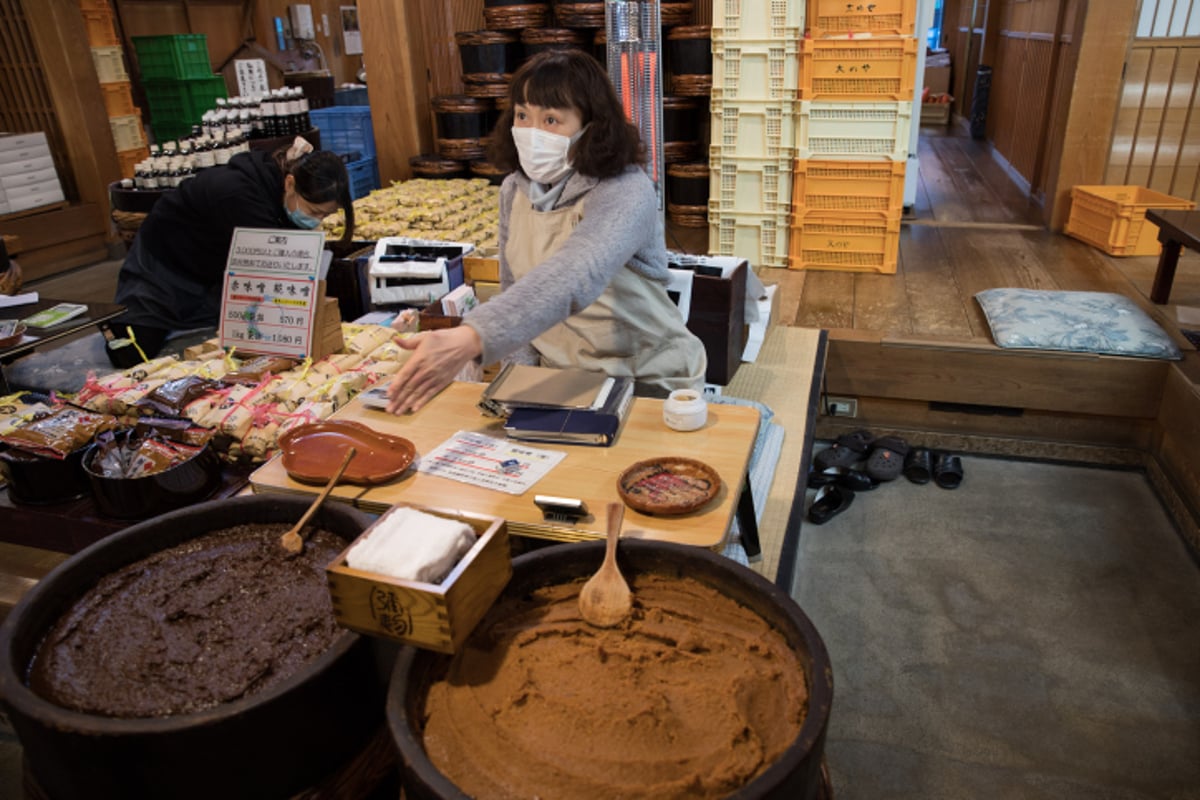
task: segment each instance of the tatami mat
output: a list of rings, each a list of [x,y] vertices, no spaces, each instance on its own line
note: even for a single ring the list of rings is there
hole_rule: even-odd
[[[806,468],[811,453],[813,420],[820,373],[823,368],[825,335],[820,329],[777,326],[769,330],[756,362],[742,364],[724,391],[725,395],[758,401],[768,406],[774,413],[773,422],[784,427],[785,433],[774,477],[759,523],[759,532],[763,558],[750,566],[786,590],[790,588],[798,535],[798,519],[791,520],[793,500],[797,497],[797,483],[802,469]],[[784,557],[785,550],[792,558]],[[803,501],[803,490],[798,497]]]

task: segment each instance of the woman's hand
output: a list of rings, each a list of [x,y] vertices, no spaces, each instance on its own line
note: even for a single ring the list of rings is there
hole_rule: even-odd
[[[439,392],[446,387],[469,361],[480,356],[482,352],[482,343],[477,332],[466,324],[457,327],[420,333],[397,341],[401,347],[414,352],[390,383],[388,391],[389,402],[388,411],[394,414],[417,412]]]

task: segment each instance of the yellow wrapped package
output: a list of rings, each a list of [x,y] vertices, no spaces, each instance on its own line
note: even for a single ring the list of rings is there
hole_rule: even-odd
[[[330,402],[305,401],[293,411],[282,416],[278,431],[278,435],[301,425],[318,422],[329,417],[335,410]]]
[[[280,425],[278,421],[271,419],[254,426],[248,431],[241,443],[242,453],[257,460],[266,460],[267,454],[275,449]]]
[[[348,372],[348,373],[334,377],[319,388],[316,394],[308,399],[315,401],[326,401],[332,404],[334,411],[342,407],[356,394],[366,386],[369,377],[365,374],[358,372]]]
[[[236,384],[221,392],[219,396],[203,415],[192,419],[200,426],[211,429],[217,429],[222,418],[239,402],[253,391],[254,387],[242,384]],[[202,398],[200,402],[204,401],[208,398]]]
[[[29,423],[47,416],[53,411],[52,407],[46,403],[33,399],[28,393],[22,392],[0,398],[0,435],[5,435]]]
[[[160,357],[147,361],[125,370],[123,374],[136,382],[142,381],[175,364],[179,361],[178,356],[169,355]]]
[[[136,381],[122,373],[113,373],[100,378],[93,375],[89,375],[80,391],[76,395],[75,403],[89,410],[100,413],[116,413],[114,399],[119,394],[135,385]]]
[[[281,376],[279,381],[274,388],[274,399],[289,411],[293,410],[317,391],[319,387],[329,380],[329,375],[313,370],[310,366],[303,370],[294,370]]]
[[[389,326],[367,325],[346,342],[345,350],[350,353],[365,354],[390,341],[395,336],[395,332]]]
[[[362,352],[353,351],[346,353],[337,353],[328,355],[312,365],[315,372],[323,373],[326,377],[335,376],[353,370],[363,360],[364,356]]]
[[[166,378],[153,377],[140,381],[132,386],[118,392],[111,398],[111,409],[108,413],[120,415],[130,410],[151,391],[167,382]]]
[[[221,418],[216,427],[217,431],[227,435],[236,440],[242,440],[256,422],[266,419],[273,408],[273,385],[279,382],[278,376],[270,376],[233,404]]]

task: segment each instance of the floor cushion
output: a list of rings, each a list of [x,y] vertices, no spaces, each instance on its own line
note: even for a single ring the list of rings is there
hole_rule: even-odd
[[[1111,293],[1000,288],[982,291],[975,295],[986,317],[996,344],[1003,348],[1067,351],[1164,359],[1178,359],[1182,356],[1177,345],[1163,329],[1132,300],[1119,294]]]

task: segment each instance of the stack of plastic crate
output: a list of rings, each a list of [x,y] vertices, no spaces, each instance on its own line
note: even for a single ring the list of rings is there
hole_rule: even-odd
[[[788,267],[788,221],[791,205],[795,105],[798,89],[798,50],[805,23],[805,3],[783,0],[747,2],[740,0],[714,0],[711,37],[712,41],[711,140],[709,156],[709,252],[714,255],[745,257],[753,266]]]
[[[214,107],[216,99],[228,97],[224,76],[213,74],[205,34],[179,34],[172,35],[132,37],[142,78],[142,84],[149,107],[151,128],[157,141],[163,142],[190,134],[192,126],[200,123],[204,112]]]
[[[351,194],[354,199],[367,195],[373,190],[379,188],[380,182],[370,106],[335,106],[311,109],[309,113],[312,124],[319,130],[322,149],[334,152],[342,156],[345,161],[351,184]]]
[[[121,177],[133,177],[133,167],[149,154],[139,109],[134,105],[128,73],[125,68],[123,49],[116,30],[114,12],[108,0],[79,0],[79,7],[84,20],[90,46],[101,86],[101,93],[106,107],[121,168]]]
[[[800,46],[800,88],[796,111],[795,144],[788,266],[792,269],[814,269],[887,273],[896,271],[918,47],[915,31],[916,0],[874,0],[870,4],[839,0],[808,0],[807,34]]]

